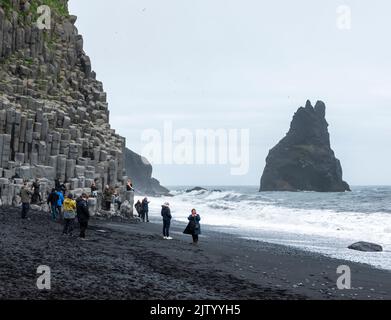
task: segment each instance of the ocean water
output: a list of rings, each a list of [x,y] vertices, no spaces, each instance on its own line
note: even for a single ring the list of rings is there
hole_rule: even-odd
[[[208,187],[214,191],[184,192],[190,187],[177,187],[171,188],[174,197],[160,198],[151,198],[151,215],[156,222],[160,215],[160,205],[166,201],[170,203],[174,219],[185,223],[192,208],[196,208],[202,219],[202,224],[213,230],[231,233],[241,237],[296,247],[301,249],[351,261],[366,263],[379,268],[391,270],[391,187],[385,186],[358,186],[353,188],[352,192],[341,193],[289,192],[271,192],[259,193],[257,187]],[[366,253],[358,252],[347,249],[349,245],[358,241],[368,241],[383,245],[384,252],[378,253]]]

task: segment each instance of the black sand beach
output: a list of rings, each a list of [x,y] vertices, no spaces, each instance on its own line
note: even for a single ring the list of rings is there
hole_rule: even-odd
[[[182,234],[183,226],[175,221],[172,230],[173,241],[162,241],[160,224],[146,224],[132,225],[119,221],[92,220],[87,241],[61,236],[62,225],[49,221],[49,214],[41,212],[30,212],[31,221],[21,221],[18,209],[0,208],[0,299],[165,299],[214,299],[218,300],[235,299],[267,300],[274,299],[364,299],[385,300],[391,299],[391,272],[375,269],[370,266],[328,258],[320,255],[302,252],[291,248],[237,238],[227,234],[213,232],[205,228],[198,247],[190,245],[191,239]],[[352,272],[352,290],[338,290],[336,286],[336,268],[343,264],[350,265]],[[51,267],[52,278],[50,291],[39,291],[36,286],[36,271],[39,264]]]

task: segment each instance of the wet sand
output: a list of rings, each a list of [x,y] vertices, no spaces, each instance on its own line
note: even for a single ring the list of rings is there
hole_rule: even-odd
[[[191,237],[182,234],[184,225],[173,221],[172,234],[174,240],[168,241],[161,239],[161,224],[143,224],[133,225],[123,221],[91,220],[91,228],[87,232],[88,241],[77,240],[77,228],[74,237],[62,237],[62,225],[50,221],[49,214],[41,212],[31,212],[29,221],[20,220],[19,210],[0,208],[0,299],[106,299],[162,299],[166,300],[211,299],[219,300],[234,299],[268,300],[325,299],[391,299],[391,272],[377,269],[370,266],[330,258],[282,246],[238,238],[228,234],[214,232],[205,226],[198,246],[190,245]],[[337,266],[350,265],[352,272],[352,290],[338,290],[336,285],[337,277]],[[37,268],[40,264],[51,267],[51,291],[41,291],[36,288]]]

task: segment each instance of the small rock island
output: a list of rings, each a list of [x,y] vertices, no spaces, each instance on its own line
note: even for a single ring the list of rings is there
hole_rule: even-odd
[[[325,117],[326,113],[326,107],[324,102],[318,101],[314,108],[309,100],[307,101],[306,106],[298,109],[293,118],[290,129],[286,136],[270,151],[266,161],[266,166],[261,181],[260,191],[304,191],[327,192],[341,192],[350,191],[350,187],[343,179],[342,168],[340,162],[335,156],[334,152],[331,148],[328,124]]]

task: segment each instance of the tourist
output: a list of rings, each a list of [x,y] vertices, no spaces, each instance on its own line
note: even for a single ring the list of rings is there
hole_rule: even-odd
[[[139,199],[135,205],[136,210],[138,214],[138,217],[141,218],[142,210],[142,205],[140,201]]]
[[[115,191],[113,200],[114,206],[117,205],[118,212],[119,211],[120,211],[122,203],[121,200],[119,193],[116,191]]]
[[[96,181],[92,182],[91,187],[91,194],[93,198],[97,198],[98,194],[98,190],[95,182]]]
[[[166,202],[166,203],[162,205],[161,216],[162,214],[163,220],[163,238],[166,240],[172,240],[172,238],[169,233],[171,221],[172,217],[170,207],[169,208],[169,203]]]
[[[32,185],[33,193],[31,201],[32,204],[39,204],[43,201],[42,200],[40,193],[40,188],[39,179],[37,178],[33,183]]]
[[[64,194],[61,190],[57,190],[56,193],[58,197],[57,200],[57,216],[61,221],[62,219],[62,208],[64,200]]]
[[[64,225],[63,234],[66,235],[72,235],[73,229],[74,221],[76,217],[76,202],[73,198],[73,194],[69,194],[66,198],[63,205],[64,209]]]
[[[52,217],[52,220],[55,221],[57,220],[57,205],[59,197],[55,189],[52,189],[52,190],[47,199],[47,204],[49,205]]]
[[[106,185],[103,196],[104,206],[104,208],[106,211],[110,211],[111,210],[111,206],[113,195],[112,191],[109,186],[110,185]]]
[[[134,191],[133,185],[130,179],[127,181],[126,190],[129,191]]]
[[[84,192],[81,197],[77,200],[77,216],[80,227],[80,239],[84,240],[86,236],[86,231],[88,227],[88,224],[90,216],[89,212],[88,203],[88,197]]]
[[[149,216],[148,218],[149,208],[149,202],[147,197],[145,197],[142,202],[141,207],[141,217],[143,222],[149,222]]]
[[[193,209],[190,216],[188,218],[189,222],[185,230],[184,229],[184,234],[187,234],[192,235],[193,240],[193,244],[196,245],[198,244],[199,236],[201,233],[201,229],[200,222],[201,218],[200,217],[197,213],[195,209]]]
[[[29,191],[27,187],[27,183],[24,183],[23,187],[21,189],[20,194],[22,205],[22,211],[21,213],[22,219],[27,219],[27,215],[29,211],[30,207],[31,199],[31,192]]]

